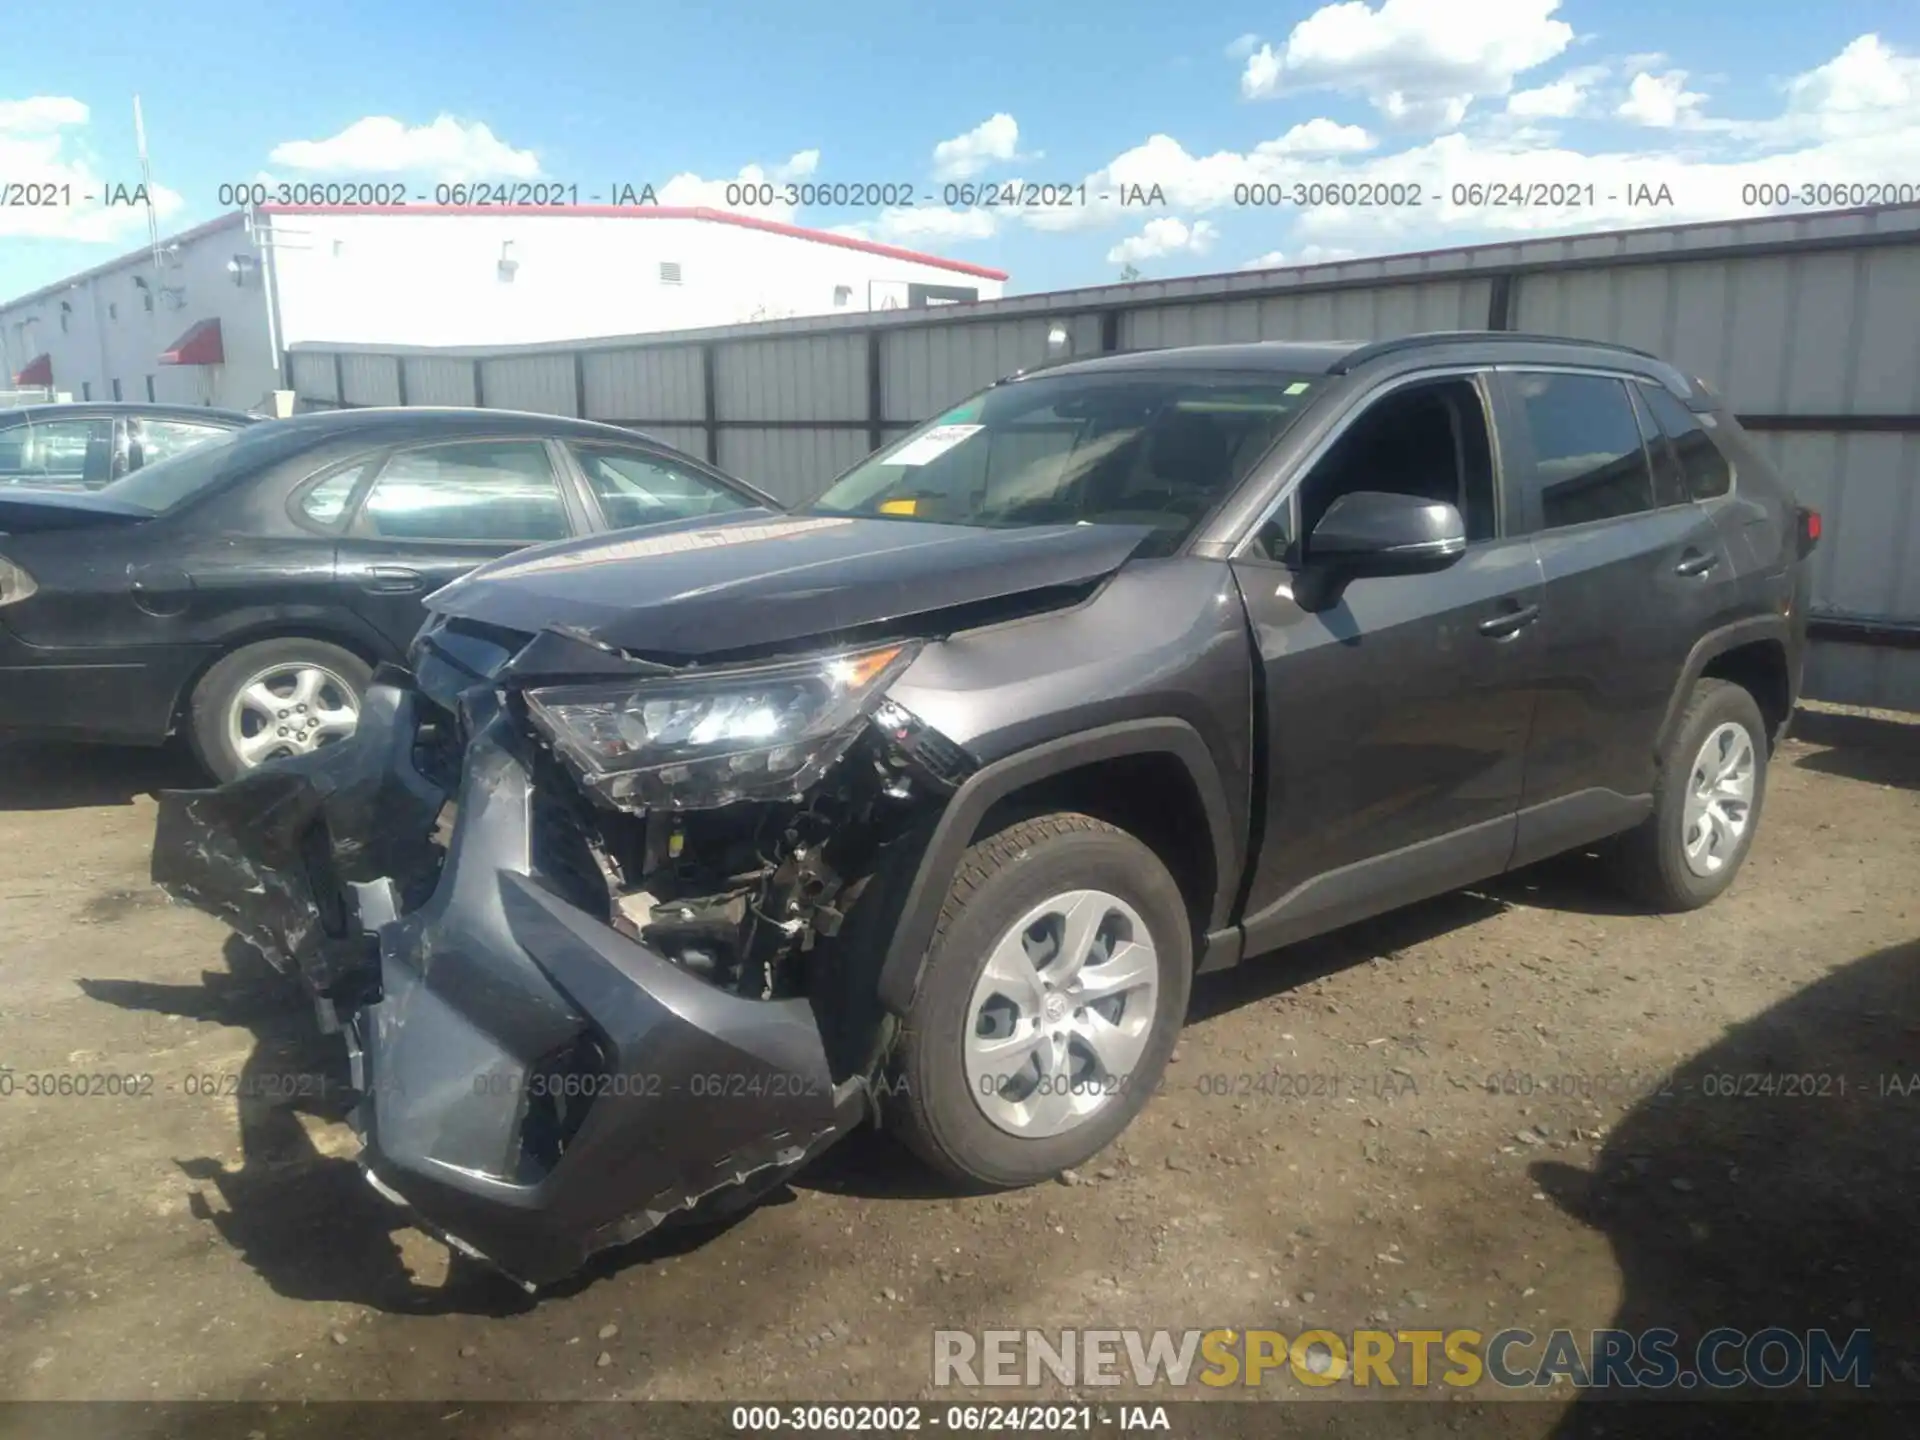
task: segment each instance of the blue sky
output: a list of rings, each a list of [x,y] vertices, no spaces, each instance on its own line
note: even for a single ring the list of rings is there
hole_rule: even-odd
[[[890,209],[775,205],[753,213],[855,233],[1009,270],[1013,292],[1098,283],[1132,269],[1151,278],[1441,246],[1509,236],[1753,214],[1751,184],[1920,184],[1920,11],[1908,0],[1856,0],[1825,8],[1763,0],[1691,0],[1686,5],[1590,0],[1354,0],[1338,4],[975,3],[933,16],[899,4],[654,4],[332,3],[316,9],[69,3],[11,7],[0,52],[0,183],[137,180],[131,96],[142,94],[165,233],[214,217],[222,182],[535,178],[602,193],[609,182],[653,183],[664,201],[721,204],[728,179],[912,184],[922,203]],[[77,202],[71,208],[0,207],[0,297],[8,297],[139,246],[145,216]],[[1058,183],[1164,201],[1144,208],[1100,201],[1041,209],[932,205],[948,181]],[[1420,192],[1420,207],[1293,203],[1293,186],[1375,183]],[[1582,206],[1491,206],[1455,185],[1572,184]],[[1237,203],[1251,184],[1290,200],[1274,208]],[[1671,197],[1652,208],[1626,204],[1642,183]]]

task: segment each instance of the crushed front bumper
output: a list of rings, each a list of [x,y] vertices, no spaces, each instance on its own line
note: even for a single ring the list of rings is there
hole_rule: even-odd
[[[324,1024],[342,1031],[360,1100],[355,1116],[369,1180],[457,1248],[486,1259],[529,1288],[567,1276],[598,1251],[632,1239],[705,1200],[750,1199],[836,1139],[866,1112],[858,1080],[835,1086],[812,1009],[805,1000],[752,1001],[711,986],[577,906],[540,872],[534,840],[535,785],[498,711],[471,726],[443,860],[432,835],[447,795],[414,766],[417,697],[404,673],[384,669],[369,692],[356,736],[312,755],[271,765],[218,789],[162,796],[152,877],[169,894],[223,919],[314,991]]]

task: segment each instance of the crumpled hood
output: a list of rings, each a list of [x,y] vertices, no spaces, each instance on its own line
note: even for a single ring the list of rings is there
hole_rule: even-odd
[[[1118,569],[1150,531],[1148,526],[1069,525],[994,530],[921,522],[751,510],[720,519],[698,518],[539,547],[489,563],[437,592],[428,604],[440,614],[516,631],[563,630],[640,656],[676,661],[767,646],[1044,589],[1092,582]]]

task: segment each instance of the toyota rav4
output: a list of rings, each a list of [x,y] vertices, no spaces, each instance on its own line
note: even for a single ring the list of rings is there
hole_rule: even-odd
[[[1697,908],[1733,881],[1759,824],[1771,752],[1795,704],[1818,514],[1800,506],[1712,392],[1664,362],[1624,348],[1508,334],[1454,333],[1359,344],[1259,343],[1109,355],[1011,376],[854,467],[808,505],[659,524],[517,552],[439,590],[406,666],[378,671],[352,737],[213,788],[162,797],[152,876],[175,897],[216,913],[305,983],[348,1051],[367,1178],[453,1244],[534,1287],[663,1222],[737,1210],[864,1120],[882,1124],[961,1185],[1010,1188],[1052,1176],[1108,1146],[1147,1101],[1175,1044],[1195,975],[1572,848],[1600,848],[1648,907]]]

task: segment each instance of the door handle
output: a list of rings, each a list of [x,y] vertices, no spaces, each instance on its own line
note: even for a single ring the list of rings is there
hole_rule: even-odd
[[[1717,552],[1705,552],[1689,547],[1674,568],[1676,574],[1689,577],[1705,574],[1717,565],[1720,557]]]
[[[362,572],[361,581],[362,588],[376,593],[410,593],[418,591],[424,587],[425,577],[418,571],[402,566],[373,565],[368,567]]]
[[[1480,634],[1493,638],[1505,638],[1516,634],[1537,620],[1541,609],[1536,603],[1509,610],[1478,623],[1477,628]]]

